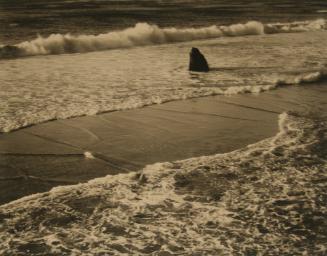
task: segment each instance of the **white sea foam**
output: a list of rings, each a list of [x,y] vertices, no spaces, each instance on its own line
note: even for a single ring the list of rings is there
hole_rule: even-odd
[[[96,104],[93,108],[87,107],[89,108],[73,107],[68,110],[70,111],[58,112],[57,108],[52,110],[48,107],[47,112],[41,113],[43,114],[38,113],[34,115],[30,114],[15,120],[7,119],[2,120],[1,124],[0,131],[4,132],[8,132],[34,124],[36,124],[55,119],[65,119],[78,116],[99,114],[104,112],[120,110],[136,109],[155,104],[160,104],[171,101],[219,95],[232,95],[250,93],[260,93],[276,89],[281,86],[306,84],[318,82],[325,79],[326,75],[325,71],[317,71],[319,72],[308,73],[301,75],[279,78],[277,80],[265,85],[245,85],[241,86],[219,87],[188,88],[184,88],[179,90],[172,90],[170,94],[165,93],[165,94],[144,98],[134,97],[128,98],[122,102],[113,103],[113,102],[101,108],[97,107]],[[91,157],[88,153],[85,153],[86,158]]]
[[[190,41],[195,40],[215,38],[226,36],[260,35],[268,33],[299,32],[317,30],[326,30],[326,22],[323,18],[318,20],[301,22],[285,23],[265,24],[255,21],[250,21],[244,24],[233,24],[229,26],[219,26],[215,25],[207,27],[197,28],[161,28],[156,25],[145,23],[138,23],[133,27],[118,31],[109,32],[105,34],[93,35],[89,35],[53,34],[48,37],[39,36],[33,40],[20,43],[14,46],[3,46],[0,50],[0,57],[5,58],[38,55],[58,54],[69,53],[80,53],[94,51],[98,51],[121,48],[159,44]]]
[[[189,254],[210,255],[231,255],[255,252],[259,255],[272,254],[299,255],[304,253],[308,255],[322,255],[327,252],[324,244],[326,224],[321,220],[327,211],[326,206],[319,201],[326,193],[323,181],[326,179],[326,155],[323,147],[327,139],[323,136],[327,127],[325,123],[293,113],[289,114],[284,113],[280,117],[279,123],[280,131],[276,136],[230,153],[189,159],[172,163],[160,163],[148,166],[138,173],[123,174],[96,179],[84,184],[54,188],[50,192],[29,196],[0,207],[0,215],[3,220],[0,232],[0,254],[11,255],[30,253],[48,254],[91,255],[103,254],[116,255],[145,255],[151,253],[155,255]],[[320,222],[319,227],[313,224]]]
[[[306,21],[300,21],[288,23],[275,23],[267,24],[265,27],[265,32],[268,33],[281,33],[300,32],[313,31],[326,30],[327,28],[327,24],[325,19],[316,19],[318,20]]]
[[[175,90],[169,90],[170,94],[167,89],[164,94],[159,94],[154,96],[146,97],[143,96],[127,98],[123,101],[111,102],[101,107],[92,104],[92,107],[83,107],[75,106],[60,112],[59,112],[57,107],[54,105],[52,110],[48,105],[46,113],[42,110],[35,114],[26,115],[16,119],[5,119],[0,117],[0,132],[8,132],[35,124],[41,123],[49,120],[58,119],[65,119],[79,116],[100,114],[104,112],[120,110],[126,110],[140,108],[156,104],[160,104],[172,101],[219,95],[231,95],[251,93],[255,94],[273,90],[281,86],[301,85],[302,84],[315,83],[326,79],[326,71],[316,71],[318,72],[306,73],[302,75],[296,75],[281,77],[261,85],[244,85],[224,87],[211,87],[193,88],[188,87]],[[91,158],[93,156],[87,152],[85,154],[86,158]]]
[[[44,111],[31,115],[25,116],[19,119],[14,120],[10,119],[0,119],[1,126],[0,131],[4,132],[8,132],[35,124],[41,123],[49,120],[58,119],[65,119],[79,116],[99,114],[105,112],[119,110],[126,110],[140,108],[156,104],[160,104],[171,101],[182,100],[209,96],[222,95],[231,95],[249,93],[258,93],[274,89],[281,83],[277,83],[279,84],[251,86],[234,86],[226,88],[186,88],[182,90],[172,92],[172,95],[162,95],[146,98],[140,98],[136,97],[128,99],[120,103],[114,104],[109,104],[103,108],[100,108],[95,105],[93,108],[88,108],[86,109],[78,107],[74,107],[62,112],[58,112],[58,109],[54,108],[53,110],[48,109],[46,113],[41,113]],[[89,157],[87,153],[86,157]]]
[[[147,23],[138,23],[133,27],[123,30],[110,32],[105,34],[93,35],[87,35],[53,34],[46,38],[41,36],[36,39],[15,45],[17,49],[16,53],[13,48],[11,54],[21,56],[41,55],[98,51],[111,49],[124,48],[135,46],[139,46],[189,41],[194,40],[214,38],[225,36],[254,35],[263,34],[264,30],[263,24],[255,21],[251,21],[245,24],[236,24],[229,26],[223,26],[219,27],[214,25],[209,27],[180,29],[176,28],[161,28],[156,25],[152,25]]]
[[[92,152],[89,152],[88,151],[84,152],[84,154],[85,158],[90,159],[95,159],[94,154],[93,156]]]
[[[324,52],[327,46],[320,43],[326,39],[327,33],[323,32],[311,33],[309,38],[306,33],[291,34],[285,33],[275,36],[228,38],[149,47],[144,47],[85,54],[28,58],[5,61],[0,61],[0,76],[2,80],[0,86],[0,132],[8,132],[31,125],[57,119],[65,119],[78,116],[99,114],[104,112],[131,109],[178,100],[215,95],[232,95],[246,93],[259,93],[286,86],[320,83],[323,87],[326,76]],[[204,74],[187,72],[188,56],[189,49],[193,46],[198,46],[207,58],[213,71]]]
[[[275,80],[275,83],[277,86],[282,85],[295,85],[311,83],[319,82],[327,79],[327,72],[324,70],[320,71],[308,73],[305,73],[301,75],[297,75],[289,77],[283,78],[278,78],[276,82]]]

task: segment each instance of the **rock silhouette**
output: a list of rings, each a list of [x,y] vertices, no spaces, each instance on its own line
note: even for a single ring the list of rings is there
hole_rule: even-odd
[[[194,46],[191,50],[190,55],[189,70],[191,71],[204,72],[208,72],[209,70],[209,66],[206,59],[205,59],[204,55],[200,52],[198,48],[194,48]]]

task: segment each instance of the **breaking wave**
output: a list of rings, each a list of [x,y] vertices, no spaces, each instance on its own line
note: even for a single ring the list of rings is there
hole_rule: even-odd
[[[178,254],[217,255],[325,255],[327,251],[325,246],[327,225],[325,219],[327,208],[323,200],[327,195],[326,187],[327,173],[326,145],[327,124],[318,119],[302,116],[296,113],[284,113],[279,116],[279,132],[276,136],[230,153],[189,159],[171,163],[164,163],[151,165],[137,173],[123,174],[96,179],[83,184],[53,188],[50,192],[29,196],[0,207],[1,226],[0,231],[0,255],[9,255],[33,254],[41,255],[148,255],[174,255]]]
[[[327,28],[326,20],[324,19],[316,19],[318,20],[306,21],[299,21],[288,23],[274,23],[265,25],[265,33],[269,34],[276,33],[285,33],[298,32],[317,31],[322,30],[326,30]]]
[[[320,71],[304,74],[290,77],[286,78],[280,78],[275,82],[276,86],[289,85],[297,85],[301,84],[314,83],[321,82],[327,80],[327,73],[325,70],[321,70],[323,71]]]
[[[198,28],[186,28],[182,29],[174,28],[161,28],[156,25],[151,25],[147,23],[138,23],[133,27],[123,30],[110,32],[105,34],[93,35],[89,35],[53,34],[48,37],[39,36],[35,39],[31,41],[27,41],[14,45],[8,45],[0,47],[0,58],[14,58],[27,56],[72,53],[80,53],[130,47],[189,41],[195,40],[215,38],[226,36],[234,36],[257,35],[268,33],[299,32],[303,31],[320,30],[326,29],[326,22],[323,18],[318,20],[312,21],[285,23],[278,23],[265,25],[254,20],[244,24],[235,24],[228,26],[213,26]]]

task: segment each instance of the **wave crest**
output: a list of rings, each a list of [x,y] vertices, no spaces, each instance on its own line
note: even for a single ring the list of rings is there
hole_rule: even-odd
[[[308,21],[300,21],[288,23],[274,23],[265,25],[265,33],[269,34],[278,33],[302,32],[313,31],[326,30],[327,28],[327,24],[325,19],[316,19],[318,20]]]
[[[245,24],[240,24],[222,27],[212,26],[200,28],[187,28],[183,29],[171,28],[161,28],[156,25],[151,25],[147,23],[137,23],[134,27],[119,31],[110,32],[105,34],[93,35],[80,35],[76,36],[69,34],[53,34],[48,37],[39,36],[35,39],[31,41],[26,41],[14,46],[8,46],[2,47],[0,54],[0,58],[39,55],[71,53],[79,53],[112,49],[132,47],[133,46],[139,46],[179,42],[203,39],[215,38],[226,35],[226,36],[249,35],[263,34],[263,25],[258,22],[252,21]],[[9,52],[8,47],[11,47]]]
[[[322,71],[313,72],[313,73],[304,74],[296,76],[289,78],[280,78],[275,82],[276,86],[289,85],[297,85],[302,84],[319,82],[323,81],[327,79],[327,71],[322,70]]]
[[[321,30],[326,29],[326,21],[322,19],[314,21],[299,22],[287,23],[265,24],[255,21],[250,21],[244,24],[235,24],[228,26],[219,26],[215,25],[201,28],[188,28],[180,29],[172,27],[168,28],[160,28],[159,26],[146,23],[138,23],[133,27],[119,31],[115,31],[97,35],[89,35],[53,34],[48,37],[38,36],[35,40],[27,41],[11,46],[7,45],[0,48],[0,58],[14,58],[27,56],[72,53],[80,53],[130,47],[189,41],[195,40],[216,38],[226,36],[235,36],[258,35],[270,33],[297,32],[315,30]]]

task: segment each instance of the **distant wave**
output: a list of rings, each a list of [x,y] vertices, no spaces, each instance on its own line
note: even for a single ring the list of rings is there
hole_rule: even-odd
[[[318,20],[304,21],[299,21],[288,23],[276,23],[266,24],[264,29],[266,34],[281,33],[302,32],[313,31],[326,30],[327,28],[327,24],[325,19],[316,19]]]
[[[227,36],[235,36],[258,35],[274,33],[296,32],[318,30],[324,30],[327,28],[325,19],[318,19],[320,20],[310,21],[287,23],[264,24],[256,21],[251,21],[244,24],[235,24],[228,26],[213,26],[198,28],[188,28],[180,29],[172,27],[168,28],[160,28],[159,26],[146,23],[138,23],[133,27],[118,31],[109,32],[105,34],[93,35],[89,35],[53,34],[48,37],[38,36],[35,40],[27,41],[14,45],[2,45],[0,48],[0,58],[15,58],[27,56],[72,53],[81,53],[95,51],[99,51],[111,49],[126,48],[136,46],[140,46],[161,44],[215,38]]]

